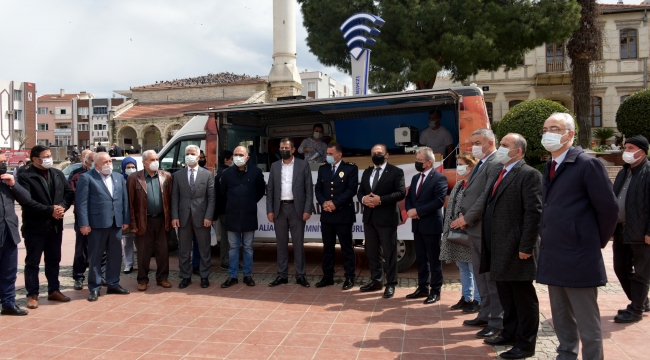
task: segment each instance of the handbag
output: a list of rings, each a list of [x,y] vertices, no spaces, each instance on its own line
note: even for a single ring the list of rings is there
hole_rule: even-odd
[[[466,231],[462,229],[455,229],[449,228],[447,235],[447,240],[453,243],[460,245],[469,247],[470,245],[469,241],[469,237]],[[453,199],[451,206],[452,212],[455,208],[457,199],[459,191],[457,191]]]

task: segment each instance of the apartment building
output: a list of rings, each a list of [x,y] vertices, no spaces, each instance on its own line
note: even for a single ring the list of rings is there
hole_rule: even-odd
[[[37,136],[36,127],[36,85],[31,82],[22,82],[10,80],[0,80],[0,148],[18,150],[24,148],[29,148],[35,145]]]

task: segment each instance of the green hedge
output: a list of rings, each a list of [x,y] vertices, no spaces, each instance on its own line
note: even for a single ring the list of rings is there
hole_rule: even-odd
[[[650,139],[650,89],[646,89],[638,92],[628,97],[620,106],[616,114],[616,121],[618,129],[627,138],[637,135],[642,135]]]

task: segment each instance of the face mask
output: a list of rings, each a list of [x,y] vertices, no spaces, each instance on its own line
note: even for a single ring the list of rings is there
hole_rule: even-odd
[[[6,174],[7,170],[7,165],[6,163],[2,163],[1,165],[0,163],[0,175]]]
[[[484,158],[485,154],[483,151],[483,147],[479,145],[476,145],[472,146],[472,152],[473,156],[480,160]]]
[[[627,164],[631,164],[635,163],[638,159],[635,158],[635,154],[641,150],[638,150],[634,152],[627,152],[627,151],[622,154],[622,158]]]
[[[279,150],[279,153],[281,157],[283,160],[287,160],[291,158],[291,155],[290,150]]]
[[[105,176],[107,176],[111,174],[112,172],[112,165],[103,165],[101,169],[101,173]]]
[[[199,160],[198,163],[199,166],[203,167],[207,164],[207,160]]]
[[[320,139],[322,135],[320,132],[314,132],[313,137],[316,139]]]
[[[421,162],[416,161],[415,163],[415,167],[416,171],[421,172],[425,171],[424,170],[424,164]]]
[[[195,165],[197,162],[197,156],[193,155],[186,155],[185,158],[185,163],[191,166]]]
[[[505,164],[509,162],[509,161],[513,158],[509,156],[509,152],[512,150],[501,146],[497,151],[495,155],[496,160],[503,164]]]
[[[336,162],[334,157],[332,156],[327,156],[326,159],[327,163],[332,164],[334,164]]]
[[[429,127],[433,129],[434,128],[438,126],[439,122],[437,121],[429,121]]]
[[[233,158],[233,162],[235,166],[239,167],[243,166],[246,162],[245,157],[241,156],[234,156]]]
[[[467,175],[469,171],[468,170],[468,165],[457,165],[457,169],[456,171],[458,176],[463,176]]]
[[[95,169],[94,162],[92,163],[91,164],[89,169],[91,170]]]
[[[552,152],[559,150],[566,142],[562,143],[561,138],[564,134],[557,134],[548,132],[543,134],[541,142],[543,146],[547,151]]]
[[[53,165],[53,159],[51,158],[46,158],[42,159],[42,163],[41,166],[46,169],[48,169],[52,167]]]
[[[157,171],[159,168],[159,162],[157,161],[152,161],[149,165],[149,169],[152,171]]]
[[[376,154],[372,156],[372,162],[377,166],[381,165],[385,162],[385,158],[384,155],[382,155]]]
[[[129,175],[136,172],[137,170],[134,168],[127,168],[129,169],[125,169],[125,173],[128,175]]]

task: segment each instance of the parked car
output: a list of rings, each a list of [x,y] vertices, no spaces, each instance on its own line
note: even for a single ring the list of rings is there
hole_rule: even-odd
[[[122,173],[122,167],[121,169],[122,161],[125,157],[112,157],[113,171],[114,172],[118,173]],[[131,156],[132,158],[136,160],[137,168],[138,171],[143,169],[142,157],[139,155],[135,156]]]
[[[71,172],[81,167],[82,165],[82,163],[72,163],[65,167],[62,171],[66,177],[67,178]]]

